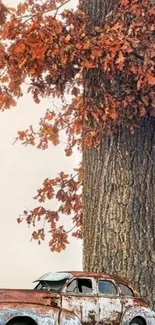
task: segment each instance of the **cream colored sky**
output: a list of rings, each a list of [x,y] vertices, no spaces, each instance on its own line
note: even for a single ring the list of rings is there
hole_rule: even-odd
[[[50,253],[47,242],[38,247],[37,242],[30,242],[31,230],[24,224],[18,226],[16,219],[25,207],[31,208],[36,206],[37,202],[32,199],[36,193],[36,189],[40,187],[43,180],[47,177],[51,177],[64,168],[66,172],[70,172],[74,166],[76,166],[79,159],[79,154],[75,153],[72,159],[65,157],[63,150],[63,145],[60,147],[52,147],[46,151],[41,151],[34,148],[22,146],[20,143],[12,144],[18,130],[26,128],[31,124],[36,124],[44,113],[46,109],[52,107],[51,100],[44,100],[40,105],[35,105],[31,99],[30,95],[26,95],[19,100],[17,107],[11,109],[0,114],[0,178],[1,182],[0,191],[0,223],[1,227],[0,240],[1,271],[0,282],[0,288],[33,288],[32,281],[46,272],[60,270],[80,270],[82,267],[82,242],[75,239],[72,239],[70,244],[66,251],[60,254]],[[19,2],[18,0],[2,0],[5,4],[13,6]],[[72,0],[66,8],[75,6],[78,1]],[[67,220],[65,225],[69,228]]]

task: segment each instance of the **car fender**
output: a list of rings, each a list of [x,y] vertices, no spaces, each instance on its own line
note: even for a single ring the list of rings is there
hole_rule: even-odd
[[[22,304],[18,303],[18,305],[14,304],[8,304],[2,303],[4,304],[0,306],[0,325],[5,325],[10,321],[17,320],[19,316],[20,317],[26,317],[32,320],[38,325],[57,325],[55,324],[62,325],[81,325],[81,323],[78,317],[72,312],[58,308],[48,307],[50,306],[44,306],[32,304]]]
[[[47,307],[49,306],[44,306],[32,304],[25,304],[21,303],[15,304],[3,303],[0,307],[0,325],[4,325],[8,323],[9,321],[13,321],[15,318],[22,317],[26,317],[35,321],[37,325],[48,325],[50,321],[50,325],[54,325],[56,324],[58,319],[59,319],[59,309],[53,308]]]
[[[139,306],[135,307],[132,307],[128,309],[127,310],[124,314],[122,318],[122,320],[121,325],[129,325],[132,320],[136,317],[142,317],[146,321],[146,325],[155,325],[155,312],[154,312],[150,309],[145,307]]]

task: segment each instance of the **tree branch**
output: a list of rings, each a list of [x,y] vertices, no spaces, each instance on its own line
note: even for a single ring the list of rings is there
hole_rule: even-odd
[[[66,0],[66,1],[56,8],[56,12],[54,16],[56,18],[57,15],[59,10],[66,4],[72,0]]]
[[[55,19],[57,15],[59,10],[65,5],[72,0],[66,0],[65,2],[58,6],[55,10],[49,9],[50,10],[46,10],[41,14],[39,15],[42,15],[48,13],[52,11],[56,11],[54,17]],[[38,15],[38,13],[31,15],[26,15],[21,18],[29,18],[23,23],[25,23],[32,19]]]

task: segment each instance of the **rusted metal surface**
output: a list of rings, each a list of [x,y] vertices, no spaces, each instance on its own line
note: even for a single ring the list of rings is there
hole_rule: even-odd
[[[130,325],[131,321],[136,317],[141,317],[146,323],[146,325],[155,325],[155,314],[148,307],[146,302],[140,297],[138,292],[130,282],[118,276],[103,274],[81,272],[72,272],[62,272],[63,273],[68,274],[66,278],[66,283],[62,286],[61,292],[41,290],[18,290],[0,289],[0,325],[7,325],[7,323],[14,320],[18,321],[20,318],[20,323],[26,325],[24,323],[25,319],[33,320],[36,325],[79,325],[83,324],[96,325],[102,324],[107,325]],[[123,284],[132,290],[133,296],[123,296],[121,292],[121,288],[119,284]],[[58,281],[62,280],[61,271],[52,278],[50,274],[48,276],[50,280]]]
[[[91,323],[92,318],[96,320],[96,321],[99,320],[99,306],[97,302],[97,297],[89,295],[86,296],[86,295],[80,297],[67,295],[63,294],[65,295],[62,295],[62,308],[69,310],[72,310],[79,318],[82,322],[90,321],[89,322]]]
[[[13,302],[22,303],[33,304],[37,303],[39,305],[51,306],[51,300],[55,300],[57,297],[57,300],[60,300],[60,295],[56,293],[45,291],[25,290],[4,289],[3,289],[0,289],[0,304],[3,303],[10,302],[15,303]]]
[[[148,308],[142,307],[133,307],[128,309],[127,309],[123,316],[121,323],[121,325],[129,325],[130,323],[134,318],[141,317],[141,319],[145,320],[146,324],[149,325],[155,325],[155,313]]]
[[[137,290],[133,285],[133,284],[126,279],[117,275],[102,273],[85,272],[81,271],[63,271],[58,273],[64,273],[71,274],[73,278],[74,277],[86,277],[97,278],[112,279],[117,282],[126,284],[127,285],[132,288],[135,293],[138,296],[140,296],[138,291]]]
[[[6,304],[0,305],[0,325],[4,325],[8,323],[9,321],[18,320],[18,317],[22,318],[27,317],[31,320],[35,321],[37,325],[54,325],[58,323],[59,313],[58,309],[49,308],[46,306],[38,306],[31,304],[32,305],[23,304],[19,304],[13,303],[11,304]]]
[[[6,304],[0,305],[0,325],[6,325],[8,322],[16,320],[20,319],[20,323],[23,318],[23,325],[25,318],[29,319],[29,321],[33,321],[38,325],[80,325],[81,323],[77,316],[70,312],[56,308],[50,308],[47,306],[40,306],[32,304],[30,304],[32,305],[11,303],[11,304],[7,303]]]
[[[81,271],[62,271],[62,273],[67,273],[72,275],[72,277],[90,277],[98,279],[99,278],[110,279],[116,281],[118,283],[122,283],[128,285],[133,291],[135,295],[135,296],[140,297],[140,295],[137,289],[138,288],[135,288],[133,284],[126,279],[121,277],[117,275],[102,273],[85,272]],[[59,273],[61,273],[60,271]]]

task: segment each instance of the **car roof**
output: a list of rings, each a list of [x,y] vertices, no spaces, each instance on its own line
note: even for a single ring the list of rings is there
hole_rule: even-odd
[[[87,277],[102,278],[115,280],[116,282],[120,282],[126,284],[130,286],[133,286],[126,278],[118,276],[119,275],[116,275],[105,273],[90,272],[78,271],[69,271],[65,272],[66,273],[71,274],[73,278],[74,277]],[[60,271],[57,273],[64,273],[64,272]]]
[[[137,290],[130,281],[129,282],[126,278],[111,274],[103,273],[90,272],[78,271],[60,271],[56,272],[50,272],[45,274],[33,282],[46,281],[58,281],[66,279],[67,280],[71,279],[73,277],[88,277],[99,278],[110,279],[116,281],[116,282],[124,284],[132,288],[135,293],[139,294]]]
[[[67,271],[68,274],[69,272],[72,276],[73,277],[88,277],[99,278],[103,278],[108,280],[109,279],[116,281],[118,283],[120,283],[128,286],[134,291],[135,295],[139,297],[140,295],[137,289],[130,281],[125,278],[118,275],[111,274],[105,273],[90,272],[78,271]],[[57,273],[61,273],[63,271],[61,271]]]

